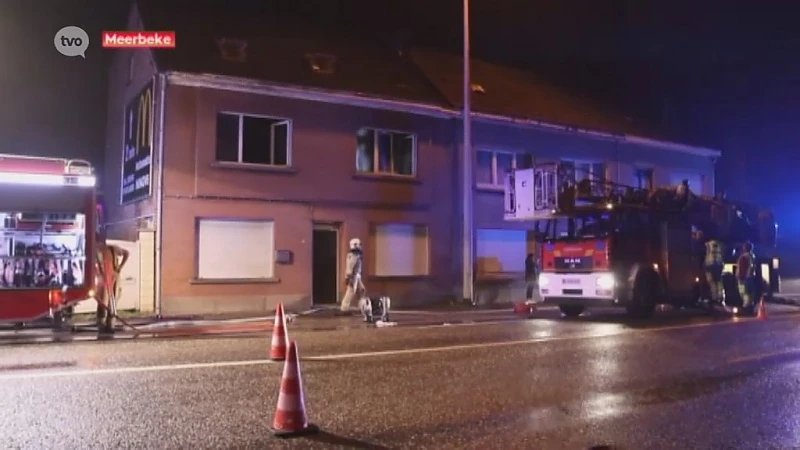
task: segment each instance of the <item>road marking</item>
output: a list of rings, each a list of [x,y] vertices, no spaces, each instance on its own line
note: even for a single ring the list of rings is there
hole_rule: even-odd
[[[0,381],[9,380],[66,377],[90,376],[95,375],[137,373],[170,371],[230,367],[264,365],[273,364],[274,362],[270,360],[244,360],[240,361],[230,361],[165,365],[109,368],[91,369],[72,370],[45,372],[34,372],[7,374],[0,375]]]
[[[755,361],[778,356],[800,356],[800,348],[796,348],[794,349],[772,352],[750,355],[734,358],[728,360],[729,363],[735,363],[748,362]]]
[[[301,357],[306,361],[329,361],[402,355],[432,353],[476,349],[506,347],[552,342],[584,340],[634,334],[639,334],[726,325],[733,325],[743,323],[743,321],[727,321],[725,322],[709,322],[642,329],[622,329],[605,333],[593,333],[589,334],[534,338],[519,340],[418,348],[367,352],[349,353]],[[257,360],[227,361],[181,364],[90,369],[55,371],[27,372],[0,374],[0,381],[11,380],[88,376],[99,375],[156,372],[201,369],[269,365],[274,364],[272,360],[261,359]]]

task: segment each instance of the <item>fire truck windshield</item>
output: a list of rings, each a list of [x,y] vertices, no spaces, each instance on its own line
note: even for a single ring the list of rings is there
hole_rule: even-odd
[[[616,214],[606,211],[602,212],[586,212],[567,218],[550,219],[546,227],[549,231],[547,234],[550,239],[561,240],[581,239],[590,238],[606,238],[618,228],[619,221]]]

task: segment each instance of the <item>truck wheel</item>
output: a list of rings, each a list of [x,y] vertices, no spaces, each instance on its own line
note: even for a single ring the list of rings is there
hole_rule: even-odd
[[[559,308],[561,312],[564,316],[572,318],[573,317],[577,317],[581,315],[585,310],[585,306],[575,305],[560,305]]]

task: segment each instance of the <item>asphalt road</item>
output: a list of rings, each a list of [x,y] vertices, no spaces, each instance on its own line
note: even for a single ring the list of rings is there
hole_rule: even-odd
[[[309,418],[324,430],[315,437],[289,441],[276,440],[269,431],[276,405],[282,364],[267,362],[268,336],[265,332],[238,336],[11,346],[0,347],[0,448],[69,449],[99,448],[173,449],[282,448],[582,449],[605,445],[622,449],[779,449],[800,447],[800,315],[773,309],[768,320],[670,316],[651,324],[633,323],[616,316],[596,316],[574,320],[541,319],[491,324],[289,332],[299,345]]]

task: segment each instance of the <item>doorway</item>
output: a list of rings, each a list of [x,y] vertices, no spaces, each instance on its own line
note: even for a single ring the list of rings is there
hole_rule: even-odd
[[[336,304],[338,298],[339,278],[338,274],[339,254],[339,234],[337,225],[327,224],[314,224],[312,240],[312,303],[316,305],[323,304]]]

